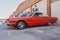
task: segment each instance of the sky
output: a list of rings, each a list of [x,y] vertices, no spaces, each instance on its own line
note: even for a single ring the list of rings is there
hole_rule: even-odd
[[[24,1],[25,0],[0,0],[0,18],[8,18],[9,16],[10,15],[15,11],[20,3]]]

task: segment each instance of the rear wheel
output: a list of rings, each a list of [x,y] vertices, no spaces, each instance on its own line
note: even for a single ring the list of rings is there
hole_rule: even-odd
[[[17,27],[20,29],[24,29],[26,27],[26,23],[24,21],[20,21],[17,23]]]
[[[57,24],[49,22],[48,21],[48,25],[51,26],[55,26]]]

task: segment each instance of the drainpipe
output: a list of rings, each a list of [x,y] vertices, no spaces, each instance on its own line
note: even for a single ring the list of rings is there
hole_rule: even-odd
[[[51,0],[47,0],[47,14],[50,18],[51,16]]]

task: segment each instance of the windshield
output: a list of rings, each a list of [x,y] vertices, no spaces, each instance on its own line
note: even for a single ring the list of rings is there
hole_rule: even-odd
[[[26,16],[31,17],[32,15],[32,13],[21,13],[21,15],[20,13],[18,17],[28,17]]]
[[[17,16],[15,17],[27,17],[38,16],[43,16],[42,13],[21,13]]]

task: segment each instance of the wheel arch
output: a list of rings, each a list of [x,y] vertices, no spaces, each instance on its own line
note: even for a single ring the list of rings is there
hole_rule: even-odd
[[[16,25],[19,24],[17,23],[21,21],[25,23],[26,25],[27,26],[28,26],[27,22],[23,20],[18,20],[20,21],[17,21]]]

